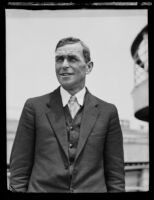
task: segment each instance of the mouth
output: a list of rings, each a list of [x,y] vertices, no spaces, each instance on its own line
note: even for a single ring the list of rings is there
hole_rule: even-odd
[[[65,77],[66,76],[70,76],[74,74],[71,73],[61,73],[58,75]]]

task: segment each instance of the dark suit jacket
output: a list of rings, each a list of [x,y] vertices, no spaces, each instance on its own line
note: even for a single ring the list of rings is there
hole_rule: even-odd
[[[95,97],[87,91],[85,99],[84,108],[80,130],[80,134],[74,166],[72,178],[70,180],[69,170],[68,147],[67,134],[65,120],[59,88],[52,93],[39,97],[28,99],[26,102],[22,112],[17,131],[11,154],[10,165],[10,170],[11,174],[10,179],[10,186],[13,190],[21,192],[56,192],[58,193],[77,192],[81,193],[86,192],[124,192],[125,183],[124,174],[123,143],[123,139],[116,107]]]

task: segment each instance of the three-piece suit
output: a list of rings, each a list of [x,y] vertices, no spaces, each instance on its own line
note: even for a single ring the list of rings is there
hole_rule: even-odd
[[[112,104],[106,102],[94,96],[87,90],[85,96],[84,104],[81,115],[81,119],[78,124],[79,135],[75,152],[75,156],[72,164],[69,159],[68,131],[68,127],[66,124],[66,118],[60,93],[60,87],[51,93],[38,97],[28,99],[25,104],[23,109],[17,130],[11,154],[10,163],[10,170],[11,174],[10,179],[10,187],[12,191],[23,192],[45,192],[68,193],[72,192],[77,193],[93,193],[116,192],[125,192],[124,162],[123,151],[123,142],[122,133],[119,121],[118,113],[116,107]]]

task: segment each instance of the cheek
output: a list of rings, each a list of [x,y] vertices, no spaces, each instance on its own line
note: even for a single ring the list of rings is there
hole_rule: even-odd
[[[82,75],[80,76],[85,76],[86,72],[86,70],[85,66],[80,66],[78,69],[78,74]]]
[[[55,69],[56,73],[58,73],[60,69],[60,66],[59,65],[55,65]]]

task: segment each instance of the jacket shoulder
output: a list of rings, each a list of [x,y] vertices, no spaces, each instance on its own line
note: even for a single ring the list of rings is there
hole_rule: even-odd
[[[29,98],[26,100],[25,105],[27,105],[31,107],[32,106],[40,106],[48,104],[50,100],[50,97],[52,93],[53,92],[49,93],[39,96],[30,98]]]
[[[113,113],[117,112],[117,108],[114,104],[101,99],[93,95],[92,95],[95,99],[98,104],[100,105],[98,106],[104,110],[105,109]]]
[[[109,107],[114,107],[116,106],[112,103],[106,101],[97,97],[93,95],[92,95],[100,105],[101,105]]]

